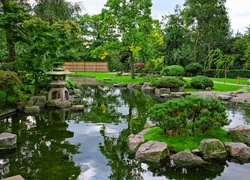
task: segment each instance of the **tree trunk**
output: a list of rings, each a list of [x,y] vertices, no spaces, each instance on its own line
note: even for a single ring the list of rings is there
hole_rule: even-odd
[[[198,32],[196,40],[194,46],[194,62],[197,62],[197,47],[200,35],[200,31],[198,29]]]
[[[131,70],[131,79],[135,79],[134,66],[134,59],[133,52],[131,51],[129,52],[130,56],[130,60]]]

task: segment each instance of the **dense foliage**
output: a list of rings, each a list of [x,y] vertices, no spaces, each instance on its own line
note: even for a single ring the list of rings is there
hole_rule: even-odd
[[[1,91],[4,91],[6,94],[6,103],[8,100],[8,96],[10,95],[19,96],[20,94],[20,90],[22,86],[22,84],[16,73],[11,71],[1,71],[0,69],[0,83]]]
[[[182,80],[176,77],[163,77],[158,80],[152,82],[152,84],[154,87],[161,88],[176,88],[183,87],[184,83]]]
[[[211,129],[217,129],[223,126],[228,124],[229,122],[226,115],[225,108],[218,100],[210,98],[205,98],[194,96],[189,96],[184,98],[176,99],[169,100],[164,103],[155,105],[149,109],[148,113],[151,120],[164,130],[165,133],[172,134],[178,134],[195,135],[200,133],[204,133]]]
[[[182,66],[178,65],[173,65],[165,67],[164,67],[161,72],[161,75],[166,76],[183,76],[185,74],[185,70]]]
[[[192,63],[191,63],[185,66],[186,73],[187,72],[192,74],[196,74],[200,73],[203,68],[203,66],[199,63],[194,63],[196,62]]]
[[[192,77],[190,84],[193,88],[200,89],[204,89],[208,87],[213,88],[214,84],[212,80],[205,76],[194,76],[196,77]]]

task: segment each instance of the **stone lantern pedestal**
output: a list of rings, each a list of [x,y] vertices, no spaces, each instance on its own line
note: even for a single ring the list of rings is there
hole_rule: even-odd
[[[48,72],[47,74],[52,76],[52,82],[50,83],[52,88],[50,90],[48,96],[47,106],[50,107],[66,108],[71,107],[71,103],[69,99],[69,92],[65,86],[67,85],[66,79],[66,75],[71,73],[68,71],[66,71],[62,68],[54,68],[53,71]]]

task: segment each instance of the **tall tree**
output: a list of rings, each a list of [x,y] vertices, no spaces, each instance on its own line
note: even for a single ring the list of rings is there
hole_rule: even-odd
[[[83,7],[82,7],[81,3],[75,3],[69,2],[65,0],[36,0],[36,4],[33,9],[35,16],[37,16],[44,20],[51,22],[61,20],[66,20],[71,18],[76,15],[81,11]]]
[[[194,44],[194,62],[196,62],[198,58],[202,61],[212,49],[221,48],[221,43],[225,42],[225,40],[230,34],[230,23],[226,7],[225,6],[225,0],[187,0],[184,4],[185,7],[183,11],[184,15],[187,19],[188,24],[194,29],[196,34]]]
[[[119,48],[121,52],[127,52],[130,58],[131,78],[133,79],[135,78],[133,65],[136,57],[141,53],[149,52],[150,44],[150,40],[152,43],[152,36],[159,41],[161,37],[159,39],[159,33],[155,30],[153,30],[153,25],[154,23],[151,17],[151,10],[152,4],[151,0],[135,0],[131,1],[123,0],[108,0],[105,5],[104,9],[102,11],[104,18],[105,25],[104,23],[103,29],[106,34],[114,34],[120,36],[116,41],[112,41],[108,43],[101,47],[100,46],[93,51],[96,52],[101,52],[106,53],[100,50],[114,48]]]
[[[73,46],[75,41],[79,36],[80,27],[74,22],[69,20],[65,21],[59,21],[51,25],[46,21],[44,21],[39,18],[35,18],[24,22],[24,28],[27,34],[25,41],[18,43],[19,51],[19,55],[17,59],[17,63],[20,70],[24,70],[28,72],[33,75],[35,82],[35,87],[34,94],[40,93],[39,84],[43,77],[44,73],[51,69],[55,63],[62,63],[65,59],[67,60],[71,58],[75,55],[77,47]],[[72,49],[69,47],[74,47]]]
[[[25,9],[25,7],[20,4],[20,1],[14,0],[0,0],[0,29],[2,29],[5,31],[7,48],[8,52],[7,62],[14,62],[16,57],[15,44],[17,42],[21,39],[22,39],[23,35],[22,25],[23,21],[29,18],[29,15]],[[21,1],[22,3],[25,1]]]
[[[165,56],[165,62],[167,65],[171,65],[178,64],[184,66],[191,62],[192,60],[191,52],[191,48],[190,44],[192,43],[191,39],[192,35],[190,31],[186,26],[186,24],[184,18],[182,17],[180,7],[177,5],[173,14],[168,15],[164,16],[162,20],[164,37],[164,42],[162,51],[164,56]]]

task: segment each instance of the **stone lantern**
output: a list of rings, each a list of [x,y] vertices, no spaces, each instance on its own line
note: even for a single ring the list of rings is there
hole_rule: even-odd
[[[71,102],[69,100],[69,92],[66,87],[67,84],[66,79],[66,75],[71,73],[68,71],[66,71],[62,68],[54,68],[53,71],[48,72],[46,73],[52,77],[51,88],[48,95],[48,101],[47,106],[54,107],[66,108],[71,106]]]

